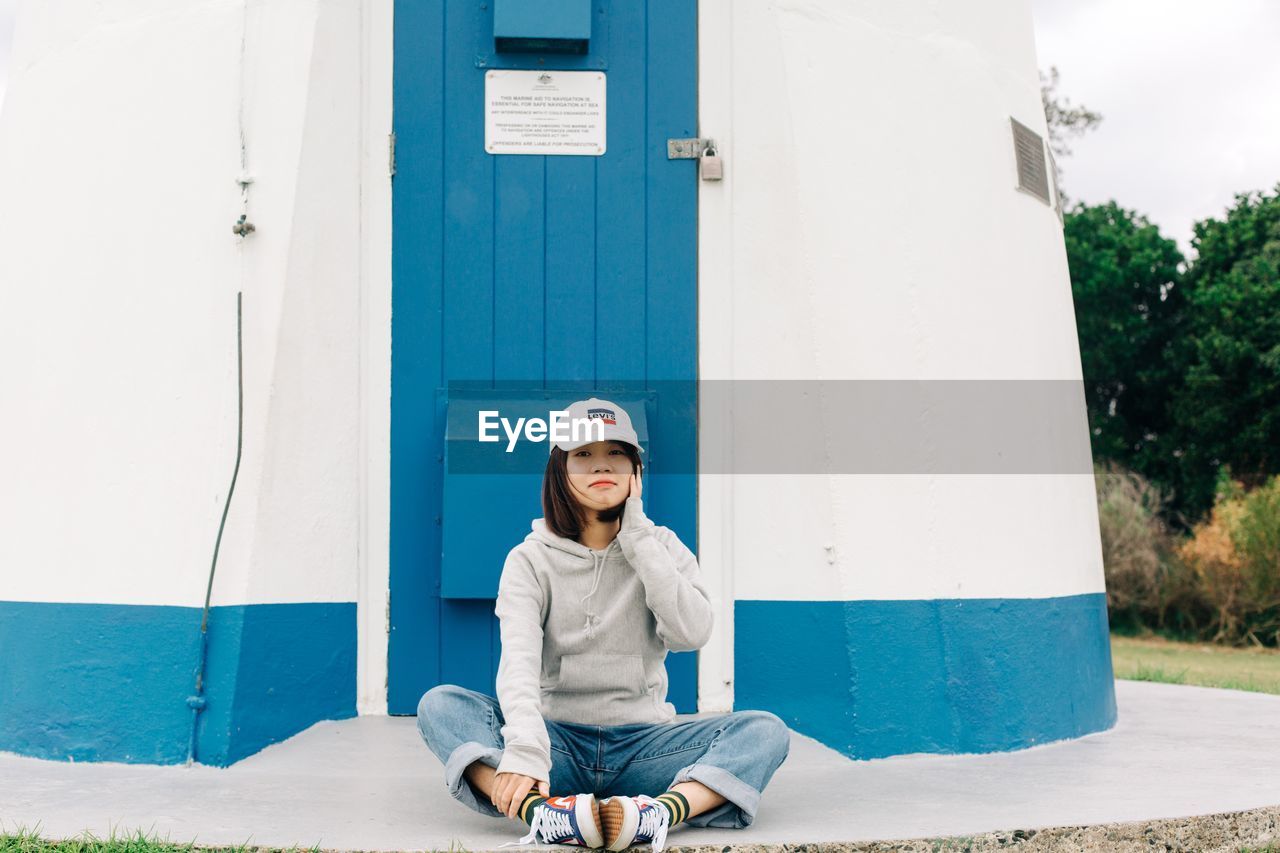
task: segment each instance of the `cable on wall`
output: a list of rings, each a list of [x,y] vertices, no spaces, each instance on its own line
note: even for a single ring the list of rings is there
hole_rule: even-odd
[[[231,500],[235,487],[242,456],[243,442],[243,358],[242,335],[242,292],[237,292],[237,355],[238,377],[238,415],[236,460],[215,543],[206,591],[200,633],[200,650],[195,675],[195,693],[186,700],[192,711],[192,723],[186,764],[190,766],[195,759],[198,715],[207,703],[203,695],[205,665],[207,657],[208,639],[208,622],[212,588],[222,538]]]

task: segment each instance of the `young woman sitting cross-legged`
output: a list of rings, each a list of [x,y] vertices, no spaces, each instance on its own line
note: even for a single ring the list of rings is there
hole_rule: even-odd
[[[602,440],[556,442],[552,446],[542,486],[543,517],[533,520],[531,532],[509,553],[502,572],[496,604],[502,647],[494,697],[452,685],[432,687],[418,703],[418,726],[427,745],[443,763],[450,795],[479,813],[525,820],[530,831],[515,844],[543,841],[618,851],[642,842],[661,852],[668,832],[679,825],[743,828],[753,823],[762,790],[789,753],[790,731],[780,718],[766,711],[746,710],[676,722],[674,706],[667,701],[666,652],[696,650],[708,642],[714,614],[694,555],[668,527],[655,525],[643,511],[641,449],[627,412],[610,401],[593,398],[571,405],[569,417],[603,420]]]

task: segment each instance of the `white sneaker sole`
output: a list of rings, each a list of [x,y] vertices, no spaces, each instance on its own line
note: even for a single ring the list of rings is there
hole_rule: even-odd
[[[625,797],[612,797],[604,801],[600,806],[602,830],[606,836],[612,835],[609,831],[612,827],[619,827],[612,843],[607,844],[607,849],[613,851],[622,851],[632,846],[638,826],[639,818],[639,809],[631,798]]]
[[[581,835],[591,848],[599,848],[605,845],[601,829],[601,806],[592,793],[578,796],[575,802],[575,815]]]

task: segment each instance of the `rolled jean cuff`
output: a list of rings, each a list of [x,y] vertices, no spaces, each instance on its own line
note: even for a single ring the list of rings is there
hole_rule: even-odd
[[[712,826],[732,828],[744,828],[753,823],[762,793],[723,768],[705,764],[694,764],[680,770],[672,781],[672,785],[687,781],[698,781],[724,797],[728,802],[719,807],[688,818],[683,822],[690,826]],[[738,812],[732,815],[735,806]]]
[[[506,817],[491,802],[478,798],[475,791],[464,775],[465,768],[478,759],[496,769],[503,755],[503,750],[475,742],[468,742],[460,745],[451,753],[445,767],[445,778],[451,796],[474,810],[486,815],[497,817]]]

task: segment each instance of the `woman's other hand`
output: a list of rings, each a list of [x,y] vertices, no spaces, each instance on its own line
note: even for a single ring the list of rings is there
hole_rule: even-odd
[[[494,786],[491,802],[509,818],[518,818],[517,811],[531,788],[536,784],[541,797],[549,797],[549,785],[547,781],[541,781],[524,775],[509,773],[497,773],[494,778]]]
[[[629,481],[629,497],[633,497],[640,498],[642,493],[642,481],[639,471],[631,473]]]

